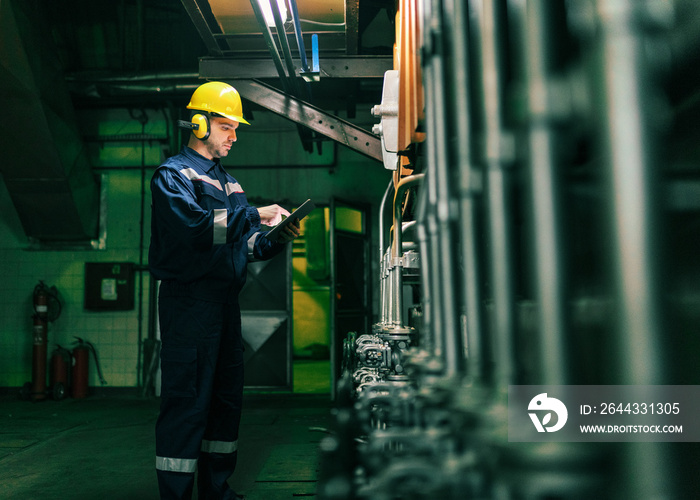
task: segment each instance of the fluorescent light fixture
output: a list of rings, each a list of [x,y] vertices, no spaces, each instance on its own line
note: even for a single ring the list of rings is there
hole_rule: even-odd
[[[273,27],[275,26],[275,23],[273,13],[271,9],[271,4],[269,0],[257,0],[262,10],[264,18],[268,26]],[[286,4],[285,0],[276,0],[283,22],[286,22],[287,18],[287,11]]]

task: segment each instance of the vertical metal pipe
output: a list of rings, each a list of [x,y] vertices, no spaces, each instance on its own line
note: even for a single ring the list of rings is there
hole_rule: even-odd
[[[385,252],[384,243],[385,230],[384,225],[384,219],[386,207],[386,203],[389,197],[390,192],[393,191],[394,185],[393,177],[389,182],[381,201],[380,205],[379,214],[379,255],[380,261],[382,260]]]
[[[394,199],[394,223],[391,262],[392,297],[390,314],[391,318],[390,323],[394,326],[399,328],[404,326],[403,315],[403,285],[402,266],[400,261],[403,254],[402,247],[402,203],[404,194],[408,188],[423,181],[424,174],[416,174],[404,178],[397,184]]]
[[[426,251],[423,265],[427,266],[431,300],[430,309],[434,342],[432,355],[444,360],[444,328],[443,319],[439,305],[443,299],[446,291],[441,281],[438,238],[437,203],[437,192],[435,176],[436,148],[436,140],[427,139],[426,144],[426,156],[427,160],[426,179],[422,194],[426,200],[425,218],[426,240]],[[425,107],[427,111],[435,108],[432,86],[434,67],[424,62],[423,69],[423,76],[425,83]],[[426,116],[426,138],[436,137],[436,127],[434,121]],[[430,17],[426,17],[426,25],[429,24]],[[428,52],[427,48],[423,48],[425,52]]]
[[[443,318],[440,312],[439,304],[447,292],[441,283],[439,270],[440,262],[438,250],[437,235],[438,227],[436,211],[436,191],[432,187],[435,183],[432,177],[433,169],[428,168],[424,190],[426,194],[427,204],[426,220],[427,254],[427,262],[430,284],[430,293],[432,298],[431,311],[433,330],[434,348],[433,355],[444,360],[444,329]],[[426,106],[430,101],[430,93],[426,92]],[[427,130],[429,135],[431,129],[429,124]],[[423,74],[429,73],[426,67]],[[427,144],[430,148],[430,140]]]
[[[602,118],[599,130],[606,174],[607,196],[609,200],[613,272],[619,325],[617,330],[619,369],[618,384],[650,385],[663,384],[665,380],[665,368],[661,337],[663,330],[661,263],[658,248],[660,236],[659,218],[657,145],[660,138],[655,119],[659,112],[655,77],[649,65],[645,29],[651,21],[648,2],[629,0],[595,0],[597,70],[595,74],[599,100],[598,113]],[[626,445],[626,494],[631,498],[672,498],[670,464],[662,446],[657,443],[642,447],[635,442]]]
[[[385,322],[385,317],[386,311],[385,304],[386,306],[385,297],[385,291],[386,293],[384,278],[384,261],[382,257],[379,261],[379,274],[380,282],[379,280],[380,296],[380,303],[379,322],[378,322],[381,327]]]
[[[452,192],[447,138],[450,134],[446,117],[448,110],[444,88],[446,81],[445,74],[446,70],[445,59],[448,55],[443,40],[444,36],[442,14],[442,9],[434,9],[426,29],[432,43],[426,46],[424,53],[427,60],[423,63],[431,68],[426,81],[426,94],[430,94],[431,107],[426,107],[426,118],[430,125],[431,133],[427,140],[432,143],[429,169],[431,178],[434,182],[429,189],[435,189],[435,209],[437,228],[435,251],[440,263],[436,269],[443,292],[437,307],[442,326],[438,334],[442,336],[444,349],[442,358],[445,362],[444,376],[449,377],[463,373],[464,356],[457,301],[459,295],[456,277],[457,273],[455,267],[453,224],[455,216],[451,207],[455,200]]]
[[[389,277],[390,295],[389,312],[390,318],[388,323],[391,328],[401,328],[403,325],[403,275],[399,260],[392,255],[390,265]]]
[[[479,379],[484,379],[482,360],[482,336],[484,335],[482,313],[481,272],[478,255],[478,243],[480,239],[477,230],[476,197],[480,188],[474,181],[477,176],[472,164],[473,153],[472,148],[473,140],[470,119],[472,111],[469,99],[470,92],[469,55],[469,28],[466,2],[459,0],[444,0],[445,26],[452,48],[452,66],[448,88],[452,119],[450,125],[454,130],[453,161],[457,169],[458,194],[460,218],[459,240],[461,247],[463,272],[461,273],[462,305],[466,318],[466,331],[463,341],[467,359],[466,374]]]
[[[379,274],[380,278],[380,325],[386,324],[387,319],[388,301],[387,297],[388,291],[386,284],[386,270],[385,253],[388,249],[384,248],[385,244],[384,241],[385,231],[384,222],[386,205],[390,192],[393,191],[393,179],[391,179],[384,194],[380,205],[379,214],[379,266],[380,270]]]
[[[522,44],[524,51],[526,85],[528,100],[528,120],[530,195],[534,236],[536,289],[539,312],[539,365],[541,370],[539,384],[565,385],[569,379],[567,375],[566,339],[568,322],[567,311],[567,291],[565,273],[561,218],[562,210],[559,175],[555,150],[556,145],[555,116],[551,107],[554,98],[551,94],[554,77],[552,70],[552,52],[556,42],[552,36],[552,2],[545,0],[527,0],[524,13],[524,33]]]
[[[622,383],[637,384],[656,384],[661,382],[664,369],[660,359],[661,311],[660,261],[657,248],[659,207],[656,190],[657,182],[656,144],[659,138],[654,130],[655,98],[654,79],[646,65],[644,42],[640,33],[634,33],[640,9],[632,0],[618,0],[610,4],[601,0],[596,3],[601,26],[599,82],[602,92],[599,108],[603,118],[602,138],[606,165],[608,193],[611,205],[611,225],[614,248],[613,260],[620,319]]]
[[[512,220],[509,165],[512,161],[514,144],[512,136],[505,131],[503,121],[503,91],[505,74],[502,53],[505,37],[501,31],[500,16],[503,5],[500,0],[482,0],[470,3],[476,12],[481,64],[482,115],[485,137],[484,151],[486,172],[487,222],[490,245],[489,263],[494,311],[492,329],[495,355],[494,380],[497,389],[501,390],[514,381],[513,342],[515,327],[515,307]]]
[[[426,227],[428,203],[427,202],[426,190],[424,188],[419,196],[416,214],[417,222],[418,220],[417,236],[421,258],[420,275],[422,284],[421,295],[421,302],[423,306],[423,319],[424,335],[421,336],[421,346],[428,352],[434,352],[436,331],[433,326],[432,317],[433,312],[431,284],[430,277],[430,267],[428,264],[430,253],[428,246],[427,227]]]
[[[392,251],[389,247],[384,257],[384,262],[385,302],[386,302],[385,309],[385,325],[392,325],[393,306],[394,301],[394,284],[392,270],[391,266],[392,258],[391,259]]]
[[[391,291],[389,279],[389,265],[390,249],[386,249],[388,251],[384,254],[382,264],[382,276],[383,298],[383,306],[382,325],[389,325],[389,316],[391,296]]]

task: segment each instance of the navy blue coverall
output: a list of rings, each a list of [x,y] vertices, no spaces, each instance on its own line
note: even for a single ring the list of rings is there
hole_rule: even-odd
[[[179,155],[173,156],[157,169],[151,181],[152,199],[152,231],[148,265],[154,278],[160,280],[159,313],[162,345],[161,352],[161,411],[156,426],[156,466],[161,498],[190,498],[193,490],[195,469],[198,473],[199,499],[226,499],[235,497],[226,482],[235,469],[243,387],[243,346],[238,295],[246,279],[248,261],[269,259],[280,252],[285,245],[271,242],[260,233],[260,217],[256,208],[249,206],[245,194],[236,180],[224,171],[218,159],[211,161],[185,146]]]

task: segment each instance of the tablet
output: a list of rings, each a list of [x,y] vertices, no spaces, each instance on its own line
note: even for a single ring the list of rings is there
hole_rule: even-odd
[[[279,236],[280,231],[294,220],[300,220],[307,216],[315,207],[315,204],[308,198],[304,203],[295,210],[288,216],[268,232],[263,235],[271,241],[276,241]]]

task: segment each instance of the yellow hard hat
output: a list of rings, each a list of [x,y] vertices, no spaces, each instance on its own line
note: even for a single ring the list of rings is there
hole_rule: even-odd
[[[198,110],[217,114],[229,119],[246,124],[250,125],[243,117],[242,104],[240,95],[237,90],[227,83],[219,82],[207,82],[197,88],[193,94],[186,109]]]

